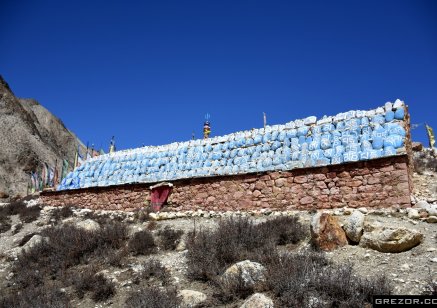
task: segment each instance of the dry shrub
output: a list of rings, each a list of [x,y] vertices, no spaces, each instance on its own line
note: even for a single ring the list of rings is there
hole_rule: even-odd
[[[46,278],[55,279],[61,279],[66,269],[76,265],[104,260],[107,253],[122,248],[123,243],[127,236],[126,228],[119,223],[104,225],[99,231],[87,231],[71,225],[64,225],[47,229],[40,233],[43,237],[47,237],[48,241],[41,242],[19,256],[14,268],[15,275],[14,280],[18,287],[24,287],[41,284]]]
[[[296,217],[278,217],[260,224],[256,224],[247,218],[227,219],[220,221],[217,229],[213,231],[195,230],[188,235],[187,245],[188,253],[188,271],[190,276],[195,279],[206,280],[212,280],[216,276],[222,273],[227,267],[236,262],[248,259],[255,261],[262,261],[266,262],[274,253],[276,244],[296,243],[304,238],[308,232]]]
[[[153,236],[151,232],[147,230],[143,230],[134,234],[130,240],[129,241],[128,246],[130,251],[135,255],[148,255],[154,253],[156,250],[156,245]]]
[[[391,290],[386,278],[382,276],[371,279],[363,279],[355,275],[350,264],[340,265],[336,265],[325,259],[324,255],[314,252],[308,252],[305,254],[297,254],[287,253],[276,256],[278,257],[267,264],[267,285],[281,304],[290,307],[315,306],[326,307],[361,307],[371,303],[373,294],[390,294]]]
[[[299,242],[304,239],[310,233],[307,227],[300,223],[297,216],[283,216],[271,219],[259,225],[259,231],[270,236],[278,245],[295,244]]]
[[[102,301],[106,300],[115,294],[115,287],[114,283],[110,281],[102,274],[96,274],[98,269],[93,266],[87,266],[82,271],[74,273],[72,279],[72,284],[78,297],[78,298],[82,299],[87,292],[91,292],[91,298],[96,302]]]
[[[12,308],[10,307],[19,308],[35,307],[54,308],[63,308],[71,306],[68,297],[65,293],[61,291],[59,287],[54,286],[47,288],[36,286],[32,286],[25,289],[19,291],[15,290],[9,293],[0,295],[0,308]]]
[[[122,223],[117,221],[107,223],[103,224],[99,232],[100,237],[100,241],[104,244],[108,245],[114,249],[118,249],[122,247],[128,237],[128,231],[126,225]]]
[[[149,214],[152,212],[150,208],[149,207],[145,207],[145,208],[140,209],[136,211],[135,210],[134,218],[139,222],[145,222],[150,220],[150,218]]]
[[[57,221],[65,219],[73,216],[74,214],[73,209],[72,211],[73,206],[69,205],[67,205],[65,206],[59,207],[54,209],[52,212],[52,217]]]
[[[34,221],[38,218],[40,214],[41,208],[39,205],[28,207],[27,206],[22,200],[18,201],[12,202],[6,206],[0,207],[0,216],[20,215],[19,216],[20,220],[24,222],[25,223],[29,223]]]
[[[41,207],[37,205],[36,206],[26,207],[19,213],[20,220],[24,222],[25,223],[29,223],[34,221],[38,219],[40,215],[41,209]]]
[[[142,281],[147,281],[148,283],[152,282],[158,283],[164,285],[168,285],[170,281],[170,275],[166,268],[162,265],[160,261],[156,259],[150,259],[142,263],[142,269],[136,277],[134,282],[138,284]]]
[[[150,231],[155,230],[157,226],[157,222],[154,220],[150,221],[149,221],[147,225],[147,229]]]
[[[188,234],[187,243],[188,252],[187,257],[188,273],[191,278],[201,280],[213,280],[218,275],[222,274],[227,267],[236,262],[248,259],[254,261],[261,261],[271,253],[274,252],[274,244],[268,235],[260,232],[260,228],[247,218],[228,218],[220,221],[217,229],[212,231],[206,230],[194,230]]]
[[[125,303],[126,307],[137,308],[141,308],[145,307],[150,308],[175,308],[180,306],[180,300],[177,296],[177,291],[173,288],[168,288],[164,289],[156,287],[147,287],[137,292],[132,292],[127,299]]]
[[[179,242],[182,235],[183,235],[183,231],[179,230],[173,230],[171,227],[167,226],[162,230],[161,229],[158,233],[159,238],[160,236],[160,242],[159,240],[161,247],[165,250],[175,250]]]
[[[417,153],[414,153],[413,158],[413,163],[414,169],[418,174],[422,174],[427,170],[437,172],[437,152],[429,149],[426,149],[422,151]]]
[[[92,266],[87,266],[82,269],[83,270],[78,270],[72,274],[72,277],[70,278],[76,294],[78,298],[82,299],[86,293],[91,291],[93,290],[93,286],[95,282],[95,276],[98,270],[96,267]]]
[[[11,226],[11,221],[10,217],[9,217],[5,215],[0,212],[0,233],[2,233],[6,232],[11,229],[12,225]]]
[[[114,283],[106,278],[103,274],[97,274],[94,278],[94,287],[92,291],[92,295],[91,298],[96,302],[102,301],[106,300],[111,297],[116,293]]]

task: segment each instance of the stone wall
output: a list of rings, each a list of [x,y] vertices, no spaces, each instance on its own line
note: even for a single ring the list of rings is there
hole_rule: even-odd
[[[219,176],[203,178],[196,178],[172,181],[174,188],[169,200],[169,207],[173,210],[181,211],[202,209],[215,211],[268,209],[277,210],[290,210],[299,209],[303,210],[336,208],[341,207],[371,207],[375,208],[392,207],[410,207],[411,184],[409,174],[409,159],[407,155],[376,159],[369,161],[294,170],[257,173],[229,176]],[[134,184],[52,192],[42,192],[41,197],[45,205],[58,206],[69,204],[85,208],[111,210],[124,210],[131,211],[148,205],[150,198],[149,184]]]

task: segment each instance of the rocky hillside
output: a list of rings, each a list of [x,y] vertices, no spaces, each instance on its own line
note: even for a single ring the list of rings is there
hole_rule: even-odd
[[[5,80],[0,75],[0,194],[0,198],[14,197],[19,195],[26,196],[30,172],[41,168],[42,164],[46,163],[50,166],[54,166],[57,160],[59,169],[63,159],[74,160],[75,150],[78,143],[82,144],[73,133],[69,131],[59,119],[33,99],[20,99],[16,97]]]

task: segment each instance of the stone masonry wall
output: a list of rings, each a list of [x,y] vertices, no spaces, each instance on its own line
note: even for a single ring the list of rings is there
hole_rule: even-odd
[[[346,164],[286,171],[278,171],[229,176],[187,179],[173,181],[174,188],[169,200],[167,207],[177,211],[196,210],[212,210],[217,211],[240,210],[259,210],[263,209],[280,210],[296,210],[325,209],[343,207],[370,207],[374,208],[393,207],[409,207],[411,188],[409,173],[409,160],[407,155],[399,156]],[[69,204],[86,208],[108,210],[121,210],[132,211],[148,205],[150,198],[150,183],[103,187],[53,192],[42,192],[41,197],[45,205],[60,206]]]

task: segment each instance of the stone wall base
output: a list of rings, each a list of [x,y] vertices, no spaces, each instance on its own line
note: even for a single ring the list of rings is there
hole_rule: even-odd
[[[199,210],[226,211],[270,209],[268,210],[300,210],[325,209],[347,207],[355,208],[359,207],[376,208],[397,207],[402,208],[411,206],[410,199],[411,188],[409,174],[409,161],[407,155],[383,158],[370,161],[351,163],[340,165],[275,172],[256,173],[241,175],[186,179],[173,181],[174,187],[167,206],[175,211]],[[122,210],[131,211],[148,206],[150,199],[150,188],[154,183],[146,184],[132,184],[108,187],[96,187],[84,189],[41,193],[41,197],[44,204],[52,206],[72,205],[85,208],[107,210]]]

